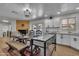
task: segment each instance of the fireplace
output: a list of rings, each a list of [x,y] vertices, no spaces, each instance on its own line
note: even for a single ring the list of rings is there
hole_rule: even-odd
[[[26,35],[28,32],[28,30],[18,30],[22,35]]]

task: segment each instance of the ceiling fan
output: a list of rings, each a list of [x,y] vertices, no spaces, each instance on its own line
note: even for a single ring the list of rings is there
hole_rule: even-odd
[[[32,14],[30,10],[31,9],[26,9],[24,12],[25,17],[30,17]]]
[[[25,17],[30,17],[32,14],[30,10],[31,9],[27,9],[23,11]],[[16,15],[19,15],[20,13],[16,11],[12,11],[10,12]]]

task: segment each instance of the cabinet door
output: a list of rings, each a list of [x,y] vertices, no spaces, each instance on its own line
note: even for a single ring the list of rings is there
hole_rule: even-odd
[[[78,49],[79,51],[79,37],[77,37],[76,44],[76,49]]]
[[[52,23],[54,27],[60,27],[60,18],[55,18],[51,21],[54,23]]]
[[[58,34],[56,36],[56,42],[59,44],[61,44],[61,36],[62,35]]]
[[[75,36],[72,36],[71,43],[71,47],[78,49],[79,49],[79,37]]]
[[[70,35],[62,35],[62,39],[61,40],[62,44],[67,45],[69,46],[71,43],[71,39]]]
[[[76,37],[72,36],[71,43],[71,47],[76,48],[76,43],[75,45],[76,41],[75,43],[74,38]]]

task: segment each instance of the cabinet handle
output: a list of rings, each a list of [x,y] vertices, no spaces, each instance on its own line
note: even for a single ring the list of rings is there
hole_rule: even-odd
[[[61,33],[61,39],[63,39],[63,35]]]
[[[74,38],[74,41],[77,41],[77,38]]]

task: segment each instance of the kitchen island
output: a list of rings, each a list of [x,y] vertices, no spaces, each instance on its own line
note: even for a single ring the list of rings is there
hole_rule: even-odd
[[[53,53],[54,49],[56,52],[56,34],[51,34],[53,35],[47,34],[49,35],[45,35],[37,37],[33,37],[31,40],[31,55],[33,55],[32,50],[33,52],[33,46],[35,45],[39,47],[44,49],[44,56],[46,56],[46,50],[49,45],[54,44],[54,46],[52,50]]]

